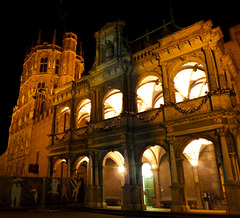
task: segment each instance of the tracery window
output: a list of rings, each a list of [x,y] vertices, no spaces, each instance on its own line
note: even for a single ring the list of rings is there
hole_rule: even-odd
[[[177,74],[174,79],[175,93],[176,103],[181,102],[188,99],[192,99],[200,97],[205,95],[208,90],[207,80],[206,75],[204,71],[204,69],[202,65],[195,62],[190,62],[188,63],[183,65],[180,70]]]
[[[162,85],[158,77],[156,76],[146,76],[141,82],[137,90],[137,104],[138,112],[142,112],[153,108],[157,108],[160,107],[160,104],[164,104],[164,100],[163,93]]]
[[[86,99],[82,101],[78,108],[77,124],[77,128],[80,128],[86,126],[86,122],[89,122],[90,121],[91,107],[91,103],[90,99]]]
[[[120,90],[116,89],[112,89],[105,97],[104,106],[104,119],[108,119],[119,115],[122,111],[122,102],[123,96]]]
[[[48,58],[47,57],[45,58],[41,58],[40,67],[40,72],[47,72]]]

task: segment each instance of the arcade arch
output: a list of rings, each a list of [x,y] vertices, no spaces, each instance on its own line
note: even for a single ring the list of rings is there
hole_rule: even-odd
[[[106,206],[118,206],[122,205],[122,200],[123,202],[122,195],[122,188],[124,184],[124,174],[125,170],[124,165],[124,158],[120,152],[116,151],[112,151],[107,153],[103,160],[103,178],[102,176],[103,182],[103,205]]]
[[[80,158],[79,156],[75,162],[74,167],[74,173],[73,177],[79,179],[77,180],[82,180],[85,188],[83,189],[85,190],[87,186],[88,182],[88,172],[89,162],[89,158],[86,156],[80,156]]]
[[[181,67],[179,71],[174,78],[175,98],[177,103],[188,99],[192,99],[200,97],[205,95],[208,90],[207,79],[206,74],[205,74],[203,65],[199,64],[195,62],[188,62]]]
[[[123,104],[123,96],[122,92],[118,89],[112,89],[112,90],[108,92],[104,98],[103,104],[104,106],[104,119],[107,119],[118,116],[122,112]]]
[[[53,169],[53,173],[52,177],[55,178],[55,177],[59,177],[64,178],[62,177],[67,177],[67,161],[64,159],[58,159],[55,163]]]
[[[84,99],[79,105],[77,111],[77,120],[76,124],[77,128],[80,128],[86,126],[86,122],[89,122],[90,121],[91,107],[91,100],[89,99]]]
[[[210,141],[203,138],[192,140],[192,141],[188,143],[183,152],[184,157],[183,164],[185,180],[187,199],[190,206],[196,208],[212,209],[220,206],[219,202],[223,201],[225,195],[224,180],[222,166],[220,159],[216,155],[214,144]]]
[[[171,192],[169,187],[171,184],[170,170],[169,163],[169,159],[167,154],[164,148],[158,145],[149,147],[145,150],[142,156],[142,179],[144,195],[144,203],[146,206],[159,207],[169,207],[171,199]]]
[[[70,128],[70,108],[66,106],[67,107],[62,108],[60,112],[59,113],[58,117],[57,132],[60,133],[61,133]]]
[[[164,104],[164,102],[163,91],[161,82],[157,76],[156,76],[150,75],[152,76],[148,76],[141,80],[141,81],[138,86],[136,93],[137,93],[137,106],[138,112],[142,112],[153,108],[157,108],[160,107],[160,104]]]

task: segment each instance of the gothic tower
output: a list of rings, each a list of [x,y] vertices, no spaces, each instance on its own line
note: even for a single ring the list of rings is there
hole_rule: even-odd
[[[8,149],[7,151],[5,169],[6,175],[19,176],[25,176],[29,173],[39,174],[38,164],[44,156],[46,160],[47,152],[45,147],[48,142],[47,134],[51,132],[53,107],[51,101],[51,97],[54,93],[54,89],[72,81],[80,79],[84,68],[84,61],[82,57],[76,54],[77,36],[71,32],[64,34],[63,42],[63,48],[56,45],[56,30],[53,35],[52,45],[47,42],[41,43],[41,31],[39,34],[36,46],[32,47],[31,52],[27,54],[24,61],[19,94],[17,104],[14,108],[12,118],[10,130]],[[35,140],[35,137],[39,137],[41,134],[43,141]],[[44,168],[42,172],[47,171]]]

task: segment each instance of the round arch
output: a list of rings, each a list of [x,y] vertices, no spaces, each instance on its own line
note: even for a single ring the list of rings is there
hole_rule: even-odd
[[[205,73],[207,68],[205,61],[200,57],[192,57],[190,58],[185,58],[183,61],[179,59],[180,60],[176,60],[172,66],[170,66],[168,70],[169,74],[169,81],[173,82],[174,80],[174,78],[179,72],[183,65],[186,65],[187,63],[194,62],[198,64],[202,65],[205,70]]]
[[[73,167],[74,170],[77,170],[81,164],[85,161],[88,163],[89,163],[89,158],[86,156],[79,156],[75,161]]]
[[[184,145],[181,147],[183,159],[183,166],[187,198],[188,202],[196,202],[191,206],[200,209],[211,209],[218,204],[219,200],[223,199],[225,194],[224,179],[222,164],[220,160],[220,152],[218,155],[218,143],[211,137],[206,135],[190,139],[186,139]],[[205,204],[202,200],[202,195],[206,196],[211,197],[211,205]]]
[[[61,133],[70,128],[70,120],[71,112],[70,107],[66,105],[67,106],[64,106],[58,109],[56,113],[56,131],[57,133]]]
[[[86,126],[86,122],[89,122],[90,121],[91,109],[91,100],[87,98],[82,100],[81,100],[77,107],[76,127],[79,128]]]
[[[103,206],[118,206],[122,205],[123,197],[122,188],[124,185],[124,174],[125,170],[124,165],[124,158],[122,154],[120,152],[116,151],[111,151],[104,155],[102,166],[102,188]]]
[[[122,112],[123,106],[123,96],[122,92],[118,89],[112,89],[106,93],[104,97],[102,102],[103,108],[103,118],[106,119],[107,119],[118,116]]]
[[[209,132],[211,133],[196,134],[196,135],[194,134],[190,136],[187,136],[182,139],[182,143],[181,144],[179,147],[179,148],[176,153],[176,158],[181,158],[183,152],[186,146],[190,143],[195,140],[197,140],[201,138],[209,141],[212,142],[212,143],[217,151],[219,150],[219,142],[216,136],[214,136],[214,132]]]
[[[164,104],[164,99],[163,92],[162,83],[161,79],[158,74],[154,74],[142,75],[139,79],[139,80],[135,89],[135,92],[137,96],[136,100],[137,106],[137,111],[140,112],[155,108],[160,107],[160,104]]]
[[[53,179],[55,177],[67,177],[67,161],[64,159],[62,159],[58,158],[57,160],[56,158],[55,164],[54,162],[52,175]]]
[[[142,181],[142,185],[144,193],[144,204],[147,206],[157,207],[161,207],[171,200],[171,191],[169,187],[171,184],[170,167],[167,152],[162,146],[158,145],[148,146],[144,151],[141,158],[142,167],[141,168]]]

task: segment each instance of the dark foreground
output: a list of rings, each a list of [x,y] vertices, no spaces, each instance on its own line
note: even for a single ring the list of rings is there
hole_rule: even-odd
[[[80,209],[73,208],[75,209],[53,210],[46,209],[42,210],[26,210],[22,209],[10,210],[0,210],[0,218],[45,218],[43,217],[60,218],[64,217],[71,218],[81,217],[94,218],[112,218],[135,217],[164,217],[182,218],[186,217],[197,218],[239,218],[240,216],[238,215],[211,214],[191,213],[186,214],[180,213],[161,212],[145,211],[123,211],[119,210],[99,209],[94,209],[78,208]]]

